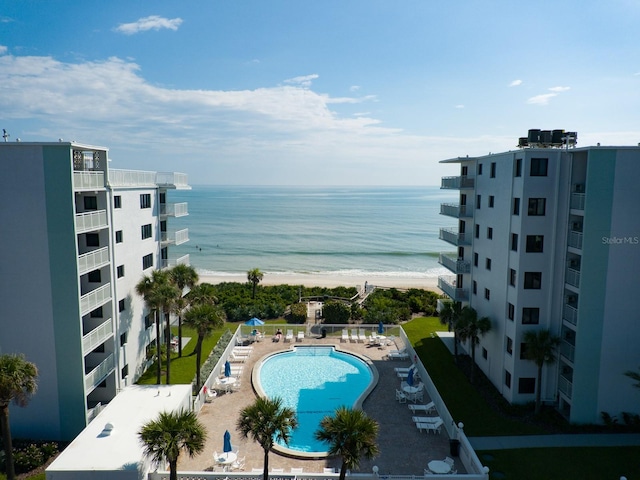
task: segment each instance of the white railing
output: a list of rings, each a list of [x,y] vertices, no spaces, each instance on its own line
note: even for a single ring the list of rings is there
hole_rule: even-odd
[[[448,177],[442,177],[441,182],[441,189],[455,189],[470,188],[474,188],[475,177],[459,176],[450,176]]]
[[[572,247],[578,249],[582,249],[583,237],[583,233],[581,232],[571,230],[569,233],[568,244],[569,247]]]
[[[452,277],[440,276],[438,279],[438,287],[450,297],[455,301],[464,301],[468,299],[468,289],[460,288],[456,288],[456,278]]]
[[[161,243],[168,243],[178,245],[185,243],[189,241],[188,229],[183,229],[178,231],[172,232],[161,232]]]
[[[73,186],[75,191],[82,190],[89,190],[102,189],[105,187],[104,178],[104,172],[100,171],[84,171],[80,172],[76,171],[73,174]]]
[[[565,278],[565,282],[573,286],[578,287],[580,286],[580,271],[572,268],[567,268],[566,271]]]
[[[470,273],[470,262],[455,258],[449,256],[441,253],[439,256],[439,263],[448,269],[455,273]]]
[[[75,215],[76,233],[80,234],[85,232],[98,230],[107,227],[107,214],[106,210],[102,210],[91,212],[79,213]]]
[[[458,218],[459,217],[467,217],[471,216],[472,208],[466,205],[452,204],[442,203],[440,210],[440,214],[454,217]]]
[[[558,380],[558,389],[561,393],[565,394],[570,400],[572,397],[572,382],[568,379],[565,377],[561,375]]]
[[[156,187],[156,172],[131,170],[109,169],[108,182],[111,187],[117,186],[124,187],[142,186]]]
[[[573,363],[574,362],[575,346],[570,344],[570,343],[565,340],[564,339],[561,343],[560,348],[560,353],[566,358]]]
[[[108,247],[104,247],[78,256],[78,264],[79,274],[81,275],[106,265],[109,263],[109,252]]]
[[[160,268],[164,269],[165,268],[171,268],[177,265],[190,265],[189,253],[180,257],[167,259],[161,259],[160,261],[161,263]]]
[[[570,203],[570,207],[571,209],[580,210],[584,210],[586,194],[584,193],[572,193],[571,196]]]
[[[568,304],[565,304],[563,308],[563,319],[574,325],[577,325],[577,319],[578,309],[575,307]]]
[[[168,203],[160,205],[160,214],[169,216],[180,217],[188,215],[188,202],[182,202],[180,203]]]
[[[89,353],[113,334],[113,324],[111,318],[110,318],[104,322],[87,334],[83,336],[82,344],[83,346],[83,353]]]
[[[85,390],[91,390],[99,384],[114,370],[115,366],[115,358],[113,354],[111,354],[97,366],[86,375],[85,376]]]
[[[80,299],[81,315],[85,315],[98,307],[102,305],[111,299],[110,283],[108,283],[84,295],[82,295]]]
[[[180,189],[181,188],[190,188],[188,184],[188,178],[187,174],[175,172],[158,172],[156,181],[158,186],[169,186]]]
[[[464,233],[459,233],[452,229],[445,228],[441,228],[439,232],[439,239],[440,239],[457,246],[460,245],[470,245],[469,241],[470,235],[469,237]]]

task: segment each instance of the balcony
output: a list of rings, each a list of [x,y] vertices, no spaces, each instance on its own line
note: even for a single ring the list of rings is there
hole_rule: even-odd
[[[570,208],[574,210],[584,210],[586,194],[584,193],[573,193],[571,194],[570,203]]]
[[[110,261],[108,247],[104,247],[78,256],[78,262],[79,276],[107,265]]]
[[[567,378],[565,376],[561,375],[558,380],[558,390],[562,393],[568,398],[571,399],[572,397],[572,381],[571,381]]]
[[[440,276],[438,279],[438,287],[448,296],[453,300],[462,302],[468,300],[469,296],[468,293],[468,289],[460,288],[456,288],[456,278],[454,277]]]
[[[188,185],[188,178],[187,174],[182,173],[170,172],[158,172],[157,175],[156,182],[158,186],[166,188],[184,189],[188,189],[192,188]]]
[[[560,354],[562,355],[568,360],[573,363],[574,362],[575,350],[575,346],[564,340],[563,340],[560,345]]]
[[[107,214],[106,210],[99,210],[99,211],[80,213],[76,214],[75,217],[76,233],[79,234],[99,230],[107,227]]]
[[[162,269],[171,268],[177,265],[190,265],[189,253],[180,257],[175,258],[163,259],[160,260],[160,268]]]
[[[104,172],[98,171],[74,171],[73,176],[73,186],[75,191],[104,189],[105,185],[104,180]]]
[[[582,250],[583,237],[583,233],[579,231],[574,230],[570,230],[569,232],[568,241],[568,246],[579,250]]]
[[[577,270],[573,268],[568,267],[566,270],[565,275],[565,281],[566,283],[575,287],[578,288],[580,287],[580,270]]]
[[[163,216],[180,217],[188,215],[188,202],[182,202],[180,203],[170,203],[160,204],[160,215]]]
[[[100,306],[111,300],[110,282],[92,291],[81,296],[80,303],[81,315],[86,315]]]
[[[563,320],[565,320],[570,323],[574,325],[577,325],[577,321],[578,311],[577,307],[567,304],[566,303],[563,307]]]
[[[450,216],[456,218],[462,218],[471,217],[473,213],[473,207],[468,205],[450,204],[446,204],[442,203],[440,209],[440,214]]]
[[[109,172],[108,182],[111,187],[156,187],[156,172],[144,171],[128,170],[110,169]]]
[[[441,182],[441,189],[473,189],[475,177],[459,176],[451,176],[449,177],[442,177]]]
[[[115,357],[113,354],[109,354],[105,359],[88,373],[85,376],[85,390],[88,391],[92,390],[96,387],[114,370],[115,366]]]
[[[440,239],[449,243],[456,246],[464,246],[471,245],[471,236],[464,233],[459,233],[455,230],[446,228],[441,228],[439,232],[439,239]]]
[[[166,245],[170,244],[179,245],[184,243],[189,242],[188,229],[183,229],[178,231],[172,232],[161,232],[161,244]]]
[[[470,273],[470,262],[465,261],[456,257],[455,258],[444,254],[439,254],[439,263],[454,273],[459,274]]]
[[[86,354],[92,351],[98,346],[106,341],[109,337],[113,335],[113,326],[111,318],[109,318],[97,327],[87,334],[83,336],[82,344],[83,346],[83,353]]]

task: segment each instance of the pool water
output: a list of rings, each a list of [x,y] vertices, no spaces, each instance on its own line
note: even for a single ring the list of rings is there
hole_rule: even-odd
[[[314,433],[319,427],[320,422],[326,415],[333,415],[337,407],[344,406],[352,407],[372,382],[373,375],[367,363],[354,355],[338,351],[333,347],[295,347],[293,351],[281,352],[270,357],[261,365],[258,378],[262,389],[269,398],[281,397],[285,406],[292,408],[296,411],[299,427],[293,431],[288,449],[303,452],[327,452],[327,444],[314,440]]]

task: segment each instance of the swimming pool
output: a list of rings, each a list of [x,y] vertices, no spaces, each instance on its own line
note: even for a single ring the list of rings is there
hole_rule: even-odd
[[[254,371],[253,379],[257,392],[270,398],[279,397],[283,399],[283,404],[296,410],[299,426],[293,432],[289,446],[280,445],[278,449],[292,455],[309,456],[326,456],[327,444],[314,440],[314,433],[319,427],[321,419],[327,415],[332,415],[337,407],[345,405],[349,407],[359,407],[364,399],[374,387],[378,378],[376,370],[367,358],[336,349],[334,346],[297,346],[288,351],[275,353],[265,358]]]

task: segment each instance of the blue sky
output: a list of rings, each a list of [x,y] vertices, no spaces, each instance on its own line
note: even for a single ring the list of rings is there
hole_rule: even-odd
[[[443,175],[457,174],[453,166],[438,164],[439,159],[512,150],[529,128],[577,130],[579,145],[636,145],[640,140],[640,8],[638,0],[580,0],[530,2],[463,0],[430,1],[426,0],[212,0],[188,1],[0,0],[0,127],[8,130],[10,141],[56,141],[60,138],[109,147],[112,167],[189,173],[191,184],[435,185]]]

